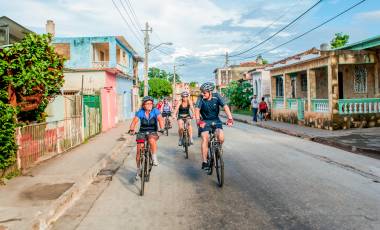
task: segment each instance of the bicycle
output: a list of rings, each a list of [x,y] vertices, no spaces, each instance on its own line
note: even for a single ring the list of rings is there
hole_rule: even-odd
[[[165,124],[164,128],[165,132],[165,135],[168,136],[168,131],[171,127],[170,121],[170,117],[169,113],[166,117],[165,115]]]
[[[182,145],[184,148],[185,154],[185,158],[188,159],[188,149],[190,145],[190,138],[189,134],[188,125],[189,115],[184,115],[186,116],[180,116],[180,120],[181,118],[184,124],[183,132],[182,137]]]
[[[144,194],[145,186],[145,182],[149,182],[150,176],[151,171],[153,167],[152,153],[151,152],[150,145],[148,140],[148,136],[153,133],[157,133],[155,132],[145,132],[143,133],[144,137],[144,148],[141,148],[139,153],[140,157],[140,168],[141,186],[140,195],[143,196]],[[137,134],[129,133],[132,135],[136,135]],[[162,131],[157,131],[160,132]]]
[[[213,167],[215,167],[215,169],[217,177],[219,187],[222,187],[224,183],[224,169],[223,152],[222,145],[219,140],[218,141],[215,133],[216,131],[216,123],[212,121],[211,125],[211,129],[209,132],[209,144],[208,142],[209,149],[208,153],[207,160],[209,166],[208,173],[210,175],[212,175],[213,171]]]

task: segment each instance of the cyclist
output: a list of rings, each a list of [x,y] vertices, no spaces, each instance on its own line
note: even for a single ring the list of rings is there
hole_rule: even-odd
[[[225,103],[223,99],[219,93],[212,93],[215,88],[214,84],[210,82],[202,84],[200,88],[202,95],[198,99],[196,103],[195,111],[195,115],[198,126],[199,124],[202,140],[201,146],[202,162],[202,169],[208,170],[210,166],[207,164],[207,160],[209,136],[209,132],[211,129],[211,123],[214,122],[216,123],[216,136],[222,145],[224,141],[224,134],[222,128],[222,123],[219,117],[220,108],[218,107],[222,106],[228,118],[227,123],[228,127],[233,125],[233,118],[229,108]],[[200,115],[203,118],[200,121]]]
[[[137,148],[136,159],[137,169],[137,173],[136,178],[138,178],[140,174],[140,149],[144,147],[145,136],[144,132],[150,132],[148,139],[152,153],[153,165],[158,166],[159,163],[157,159],[157,143],[158,137],[157,133],[159,124],[161,131],[161,133],[164,126],[164,121],[158,109],[154,108],[153,103],[153,98],[149,96],[145,96],[142,101],[142,108],[138,111],[133,119],[128,133],[133,134],[135,133],[135,129],[138,122],[140,121],[140,127],[139,131],[136,136]]]
[[[167,98],[164,98],[163,103],[161,106],[161,109],[162,117],[166,118],[165,117],[171,118],[169,117],[171,117],[172,107],[168,101]],[[169,118],[169,128],[171,128],[171,123]]]
[[[179,102],[179,106],[177,106],[173,113],[175,118],[177,118],[178,126],[179,141],[178,144],[180,147],[182,144],[182,137],[184,129],[184,122],[181,118],[185,117],[190,118],[190,119],[187,119],[187,124],[190,140],[190,144],[193,144],[192,129],[190,120],[192,118],[192,114],[194,114],[194,109],[192,101],[189,98],[189,93],[185,91],[186,92],[182,92],[181,97],[181,101]]]

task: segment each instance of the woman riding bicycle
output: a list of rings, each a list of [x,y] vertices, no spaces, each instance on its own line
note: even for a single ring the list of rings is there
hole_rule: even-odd
[[[162,117],[166,118],[166,116],[169,120],[169,128],[171,128],[171,123],[169,117],[170,119],[171,113],[173,109],[169,102],[168,102],[167,98],[164,98],[163,103],[161,106],[160,110],[162,114]]]
[[[184,122],[181,118],[189,118],[185,121],[187,122],[188,131],[190,139],[190,144],[193,144],[192,129],[190,119],[192,118],[192,114],[194,114],[194,109],[192,101],[189,98],[189,93],[187,92],[182,92],[181,97],[181,101],[179,102],[179,106],[177,106],[174,112],[174,117],[177,118],[178,124],[178,128],[179,140],[178,145],[181,146],[182,144],[182,140],[184,128]],[[190,112],[191,109],[191,114]]]
[[[157,133],[159,124],[161,130],[164,126],[164,121],[161,115],[159,110],[153,107],[153,98],[149,96],[143,97],[142,107],[136,114],[131,123],[129,133],[134,134],[136,125],[140,120],[140,127],[139,131],[136,136],[137,148],[136,159],[137,169],[137,173],[136,178],[138,178],[140,171],[140,149],[144,148],[145,135],[148,131],[148,142],[149,142],[152,154],[153,165],[158,166],[157,153],[156,155],[157,149],[157,145],[156,143],[159,137]]]

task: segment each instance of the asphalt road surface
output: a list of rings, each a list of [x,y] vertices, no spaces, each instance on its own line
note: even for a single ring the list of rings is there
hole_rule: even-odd
[[[195,137],[195,145],[191,146],[189,159],[185,159],[183,149],[178,146],[178,137],[175,126],[167,137],[161,136],[159,142],[159,155],[160,165],[153,169],[150,181],[146,185],[145,196],[139,196],[140,183],[135,181],[135,149],[125,158],[123,164],[110,181],[100,180],[92,185],[87,193],[54,225],[54,229],[271,229],[380,229],[380,161],[294,137],[244,124],[236,124],[231,128],[225,127],[226,142],[224,146],[225,174],[225,184],[223,188],[218,188],[215,174],[210,176],[200,169],[200,140]]]

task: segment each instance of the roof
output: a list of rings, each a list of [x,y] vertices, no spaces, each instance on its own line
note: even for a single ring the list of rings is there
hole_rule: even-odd
[[[366,39],[358,42],[346,45],[342,47],[337,48],[334,50],[360,50],[373,48],[375,47],[380,48],[380,35],[377,35],[377,36]]]
[[[254,67],[259,66],[259,64],[253,61],[249,62],[246,62],[242,63],[241,62],[239,66],[242,67]]]
[[[270,64],[270,65],[268,66],[273,67],[269,69],[274,69],[282,67],[289,66],[296,63],[302,63],[306,61],[309,61],[317,59],[321,57],[320,54],[320,50],[319,50],[314,47],[313,48],[286,58],[280,60]]]
[[[5,27],[9,29],[9,41],[11,44],[15,42],[17,42],[23,39],[26,33],[32,33],[34,32],[30,30],[16,22],[9,18],[5,16],[1,16],[3,17],[0,17],[0,27]],[[3,42],[0,41],[0,45],[8,45]]]

